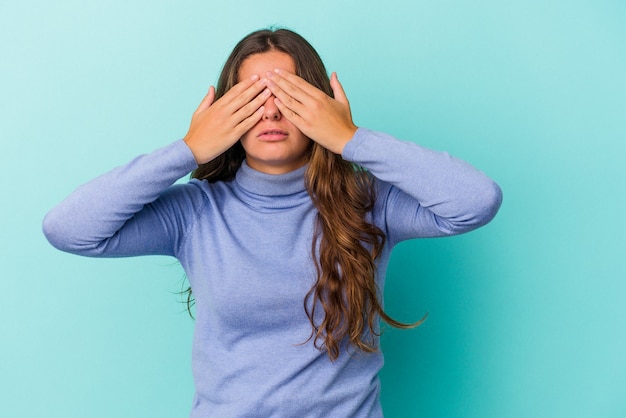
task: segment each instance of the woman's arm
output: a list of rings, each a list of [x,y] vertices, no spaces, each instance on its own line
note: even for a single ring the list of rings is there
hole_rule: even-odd
[[[179,140],[150,154],[139,156],[127,164],[98,177],[79,187],[69,196],[47,214],[43,222],[43,232],[52,245],[61,250],[87,256],[122,256],[152,254],[162,254],[173,255],[174,245],[180,232],[178,223],[186,210],[179,206],[191,201],[180,196],[192,192],[191,185],[175,188],[163,194],[174,182],[197,167],[193,154],[183,141]]]
[[[499,186],[483,173],[465,162],[451,156],[447,153],[433,151],[419,146],[413,143],[400,141],[386,134],[360,128],[350,142],[344,147],[343,157],[369,170],[376,178],[394,187],[387,187],[383,184],[379,189],[380,210],[384,211],[384,221],[388,230],[388,237],[392,244],[409,238],[442,236],[464,233],[488,223],[496,215],[502,200],[502,194]]]
[[[502,198],[500,188],[485,175],[468,164],[445,153],[439,153],[423,148],[411,143],[401,142],[387,135],[357,128],[353,122],[348,99],[335,73],[331,75],[330,82],[334,99],[296,75],[278,69],[268,75],[268,87],[277,98],[275,102],[282,114],[312,140],[331,151],[368,169],[374,176],[383,181],[380,190],[385,196],[382,209],[390,243],[410,238],[439,236],[457,234],[469,231],[489,222],[498,210]],[[383,188],[383,184],[391,184],[394,188]]]
[[[184,234],[184,226],[196,212],[202,200],[194,199],[198,191],[196,184],[169,188],[174,182],[202,164],[212,160],[232,146],[242,134],[252,127],[262,116],[263,104],[269,95],[265,80],[255,76],[239,83],[216,101],[213,85],[192,116],[190,127],[184,139],[149,154],[137,158],[129,163],[93,180],[79,188],[45,217],[43,225],[44,233],[52,245],[64,251],[91,256],[124,256],[150,254],[160,254],[173,255]]]

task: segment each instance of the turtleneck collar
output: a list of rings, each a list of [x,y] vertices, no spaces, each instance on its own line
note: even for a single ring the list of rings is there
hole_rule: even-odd
[[[240,190],[244,194],[239,196],[253,207],[268,209],[272,209],[293,207],[303,203],[304,200],[310,200],[304,184],[304,174],[306,170],[306,165],[293,171],[283,174],[276,175],[264,173],[251,168],[244,159],[236,175],[235,180]]]

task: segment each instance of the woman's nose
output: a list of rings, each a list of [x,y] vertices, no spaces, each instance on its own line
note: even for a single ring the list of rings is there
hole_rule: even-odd
[[[271,95],[267,100],[264,105],[265,109],[264,108],[263,118],[264,120],[277,121],[281,119],[282,115],[276,106],[274,102],[275,96]]]

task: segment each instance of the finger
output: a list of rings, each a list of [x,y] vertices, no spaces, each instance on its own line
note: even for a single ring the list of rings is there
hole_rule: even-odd
[[[209,108],[211,104],[212,104],[215,97],[215,90],[214,86],[210,86],[208,93],[207,93],[194,113],[194,116],[200,113]]]
[[[332,88],[335,100],[336,100],[344,104],[349,104],[348,99],[342,86],[338,79],[336,72],[331,73],[330,84]]]
[[[250,77],[245,79],[238,82],[227,91],[224,95],[225,96],[229,94],[237,96],[236,95],[240,94],[248,88],[258,82],[260,77],[255,74]]]
[[[262,106],[249,116],[244,119],[236,126],[235,131],[237,137],[241,137],[246,132],[250,130],[262,117],[266,108]]]
[[[289,94],[276,84],[269,83],[268,87],[276,98],[274,103],[282,103],[283,109],[279,107],[280,112],[285,108],[296,114],[301,115],[306,111],[306,105],[302,103]]]
[[[234,119],[238,125],[241,121],[249,117],[263,105],[271,95],[271,91],[267,88],[255,97],[249,102],[242,107],[234,114]]]
[[[268,84],[270,87],[277,86],[287,94],[306,106],[310,104],[313,98],[321,91],[296,75],[283,70],[278,69],[268,75],[270,80]]]
[[[304,124],[304,118],[299,114],[286,105],[277,97],[274,100],[275,105],[283,116],[290,122],[295,125],[298,129],[303,130]]]
[[[230,113],[234,113],[250,102],[252,100],[267,86],[267,79],[259,80],[257,76],[256,80],[250,84],[246,81],[239,83],[231,89],[223,96],[225,107]]]
[[[285,70],[279,68],[274,70],[274,73],[278,75],[278,79],[283,79],[295,87],[301,90],[309,96],[315,97],[314,96],[320,93],[324,94],[323,92],[302,78],[297,75]]]

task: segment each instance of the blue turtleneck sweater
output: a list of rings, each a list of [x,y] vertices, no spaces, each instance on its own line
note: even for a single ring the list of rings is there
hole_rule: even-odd
[[[303,184],[305,167],[283,175],[269,175],[254,170],[244,162],[233,181],[211,183],[196,180],[172,185],[196,167],[193,155],[181,139],[103,175],[80,187],[47,215],[44,221],[44,234],[58,249],[86,256],[118,257],[157,254],[175,256],[181,263],[190,282],[197,305],[192,360],[196,392],[191,417],[376,417],[381,416],[378,373],[384,363],[382,353],[363,354],[343,345],[340,357],[333,362],[308,340],[312,329],[303,307],[304,298],[316,279],[311,249],[316,211]],[[388,237],[378,263],[378,287],[382,290],[390,252],[396,243],[410,238],[454,235],[472,230],[492,220],[502,200],[499,187],[482,173],[461,160],[361,128],[344,148],[343,157],[369,170],[376,178],[377,202],[370,216]]]

